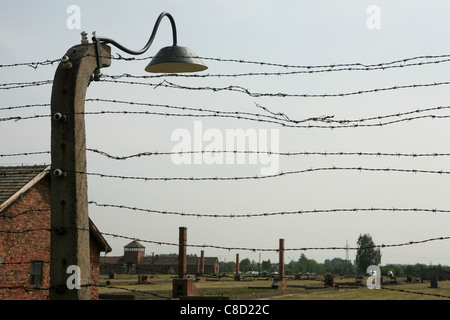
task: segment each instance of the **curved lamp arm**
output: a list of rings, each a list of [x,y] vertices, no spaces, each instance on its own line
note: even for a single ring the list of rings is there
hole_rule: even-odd
[[[166,16],[168,17],[172,26],[173,40],[173,46],[162,48],[156,55],[145,69],[147,72],[160,73],[196,72],[205,70],[207,68],[199,58],[189,49],[185,47],[181,47],[177,45],[177,34],[175,22],[172,16],[166,12],[162,12],[157,19],[151,35],[145,46],[140,50],[137,51],[131,50],[125,47],[113,40],[108,38],[98,37],[94,34],[92,38],[95,46],[97,62],[98,67],[94,72],[94,80],[98,81],[100,78],[100,69],[103,66],[101,52],[101,45],[111,44],[123,51],[129,54],[138,55],[145,53],[151,46],[155,37],[162,19]]]
[[[167,12],[161,13],[156,22],[149,40],[145,46],[141,50],[135,51],[129,49],[125,47],[113,40],[108,38],[98,37],[94,36],[93,41],[97,43],[98,46],[100,43],[108,44],[108,43],[113,45],[125,52],[134,55],[139,55],[145,53],[149,48],[152,44],[161,21],[166,15],[169,18],[172,26],[173,40],[173,46],[177,46],[177,34],[175,22],[173,17]]]

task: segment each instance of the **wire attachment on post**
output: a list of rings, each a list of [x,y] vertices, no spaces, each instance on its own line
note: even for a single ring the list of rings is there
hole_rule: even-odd
[[[94,30],[92,39],[95,44],[96,57],[97,61],[97,67],[94,71],[93,78],[94,81],[99,81],[101,73],[100,70],[102,67],[102,60],[100,42],[96,37],[96,33]]]

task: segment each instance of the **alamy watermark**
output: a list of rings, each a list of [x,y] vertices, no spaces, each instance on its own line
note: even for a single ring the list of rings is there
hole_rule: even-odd
[[[71,274],[68,278],[66,282],[67,288],[71,290],[76,289],[80,289],[81,287],[81,273],[80,268],[76,265],[71,265],[67,268],[66,273]]]
[[[369,16],[366,21],[366,25],[369,30],[372,30],[381,29],[381,10],[379,6],[375,5],[370,5],[367,9],[366,11]]]
[[[185,164],[232,165],[238,164],[260,165],[260,175],[272,175],[278,173],[279,169],[279,129],[225,129],[225,131],[214,128],[204,130],[202,121],[194,121],[193,129],[191,131],[184,128],[180,128],[173,131],[171,137],[171,141],[179,142],[172,149],[171,159],[173,163],[178,165]]]
[[[71,5],[67,7],[66,12],[69,15],[66,20],[66,24],[67,28],[71,30],[75,29],[79,30],[81,27],[81,10],[79,6],[77,5]]]
[[[370,289],[381,289],[381,272],[379,266],[375,265],[372,265],[368,267],[366,272],[370,275],[367,280],[366,282],[366,286]]]

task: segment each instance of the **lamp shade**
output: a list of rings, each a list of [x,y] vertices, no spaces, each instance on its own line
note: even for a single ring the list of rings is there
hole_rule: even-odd
[[[188,48],[175,45],[162,48],[154,57],[144,70],[152,73],[175,73],[196,72],[206,70],[207,66],[195,55],[195,53]]]

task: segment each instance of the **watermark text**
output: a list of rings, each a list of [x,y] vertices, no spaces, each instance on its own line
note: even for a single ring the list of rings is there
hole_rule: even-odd
[[[278,173],[279,167],[279,129],[226,129],[225,131],[214,128],[204,130],[202,121],[194,121],[193,131],[184,128],[180,128],[173,131],[171,137],[172,141],[178,142],[172,149],[171,161],[175,164],[192,164],[227,165],[242,164],[259,165],[261,175],[270,175]]]

